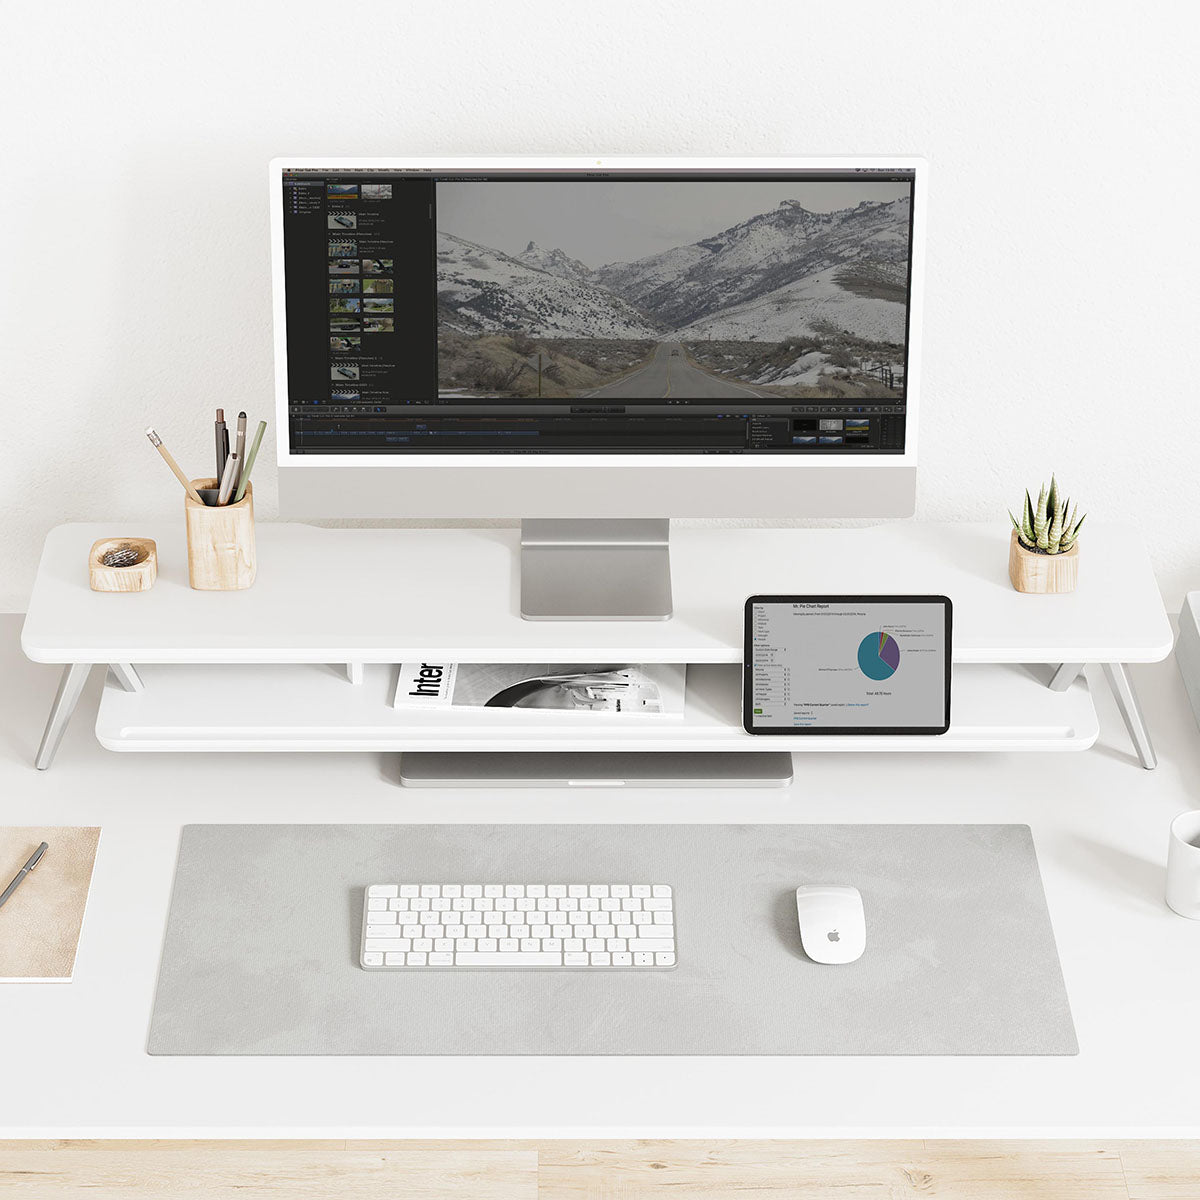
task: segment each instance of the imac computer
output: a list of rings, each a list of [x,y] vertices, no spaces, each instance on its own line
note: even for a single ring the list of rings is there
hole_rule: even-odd
[[[669,519],[909,516],[914,508],[924,163],[913,159],[479,158],[427,159],[278,159],[270,171],[281,508],[296,518],[509,518],[522,520],[521,609],[527,619],[666,620],[670,615]]]

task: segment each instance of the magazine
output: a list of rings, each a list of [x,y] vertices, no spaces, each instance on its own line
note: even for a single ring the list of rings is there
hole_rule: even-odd
[[[575,664],[551,663],[529,664],[462,664],[439,662],[401,664],[392,703],[396,709],[508,710],[522,712],[589,715],[593,716],[683,718],[686,671],[685,664]]]

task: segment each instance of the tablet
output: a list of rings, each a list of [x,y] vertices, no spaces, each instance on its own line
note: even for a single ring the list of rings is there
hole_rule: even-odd
[[[743,723],[749,734],[885,735],[946,733],[950,724],[952,603],[946,596],[891,595],[881,596],[759,595],[748,598],[745,609]]]

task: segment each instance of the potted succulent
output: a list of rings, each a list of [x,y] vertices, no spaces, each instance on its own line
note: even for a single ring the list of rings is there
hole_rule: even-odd
[[[1014,527],[1010,542],[1009,565],[1010,580],[1017,591],[1027,593],[1060,593],[1073,591],[1078,583],[1078,535],[1086,515],[1077,518],[1077,504],[1073,507],[1058,491],[1053,475],[1049,489],[1042,485],[1036,506],[1027,489],[1021,521],[1009,513]]]

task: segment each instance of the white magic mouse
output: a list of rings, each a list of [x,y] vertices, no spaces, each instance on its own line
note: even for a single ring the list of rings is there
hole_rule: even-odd
[[[796,888],[797,914],[803,950],[810,959],[819,964],[848,964],[860,958],[864,952],[866,939],[865,913],[861,894],[855,887],[824,884],[808,884]]]

